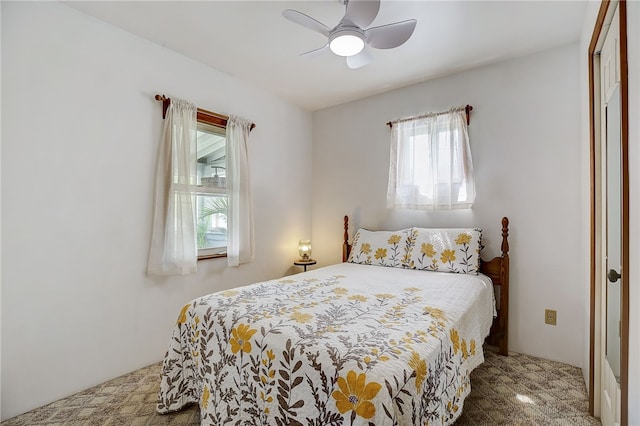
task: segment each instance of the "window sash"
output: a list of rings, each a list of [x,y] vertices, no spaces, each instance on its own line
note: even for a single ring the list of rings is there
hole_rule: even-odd
[[[203,165],[199,165],[196,180],[198,184],[196,190],[197,194],[196,201],[196,240],[198,252],[198,260],[219,257],[227,257],[228,232],[226,216],[228,212],[224,214],[224,227],[218,226],[222,218],[220,214],[212,215],[216,217],[202,217],[202,211],[207,201],[219,197],[227,198],[226,186],[211,186],[201,183],[204,176],[203,168],[212,167],[208,164]],[[208,122],[202,121],[203,116],[198,112],[198,134],[209,134],[221,136],[225,138],[224,143],[226,152],[226,135],[225,128],[219,123],[212,124]],[[227,156],[218,149],[214,152],[204,151],[202,146],[197,146],[199,155],[206,156],[210,154],[221,155]],[[226,178],[226,161],[221,165],[217,163],[220,169],[215,169],[215,174],[220,174]],[[201,247],[208,241],[216,246],[216,242],[224,241],[224,246],[206,247]],[[224,229],[224,237],[221,236],[221,229]],[[212,221],[217,223],[212,224]]]
[[[224,199],[222,205],[226,204],[227,197],[226,194],[220,194],[204,193],[198,192],[196,203],[196,212],[197,216],[196,225],[196,233],[199,258],[221,257],[226,255],[228,238],[226,213],[223,215],[219,213],[204,214],[206,209],[215,210],[217,206],[215,200]]]

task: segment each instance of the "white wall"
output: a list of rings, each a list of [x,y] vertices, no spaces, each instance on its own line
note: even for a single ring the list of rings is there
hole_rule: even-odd
[[[217,290],[288,274],[297,251],[297,240],[311,235],[311,114],[233,78],[94,19],[57,2],[2,2],[2,325],[2,420],[162,359],[179,309],[190,299]],[[208,110],[247,117],[257,124],[249,143],[256,235],[256,261],[238,268],[227,268],[224,260],[202,261],[197,275],[160,279],[145,276],[150,231],[154,166],[161,125],[161,104],[152,99],[156,93],[185,98]]]
[[[489,257],[498,254],[500,242],[500,220],[503,215],[510,218],[511,272],[509,350],[538,356],[583,367],[585,337],[583,323],[584,290],[581,257],[581,204],[580,109],[578,45],[574,44],[514,60],[480,68],[350,103],[315,112],[313,116],[313,230],[314,250],[320,262],[326,264],[339,261],[342,216],[348,214],[352,220],[352,231],[359,226],[381,229],[395,229],[410,225],[435,226],[461,226],[478,225],[484,228]],[[471,211],[431,212],[388,210],[385,206],[390,132],[385,123],[392,119],[432,111],[439,111],[468,103],[473,106],[470,129],[471,146],[476,176],[477,201]],[[544,324],[544,308],[557,309],[559,322],[555,327]]]
[[[640,187],[640,114],[640,1],[627,1],[627,34],[629,101],[629,187],[630,203],[629,220],[630,224],[629,271],[629,355],[628,424],[632,426],[640,426],[640,261]],[[580,43],[580,53],[582,105],[581,113],[583,164],[588,160],[590,145],[589,136],[588,65],[588,50],[600,5],[600,2],[589,2]],[[589,209],[588,186],[589,172],[587,163],[583,172],[583,191],[586,195],[582,201],[582,210],[588,213]],[[583,239],[588,245],[589,237],[589,226],[583,226]],[[589,348],[588,337],[584,343],[585,359],[588,362]],[[589,268],[589,255],[588,250],[583,261],[587,272]],[[587,321],[584,328],[587,334],[589,325]],[[589,315],[588,306],[585,317],[588,322]],[[589,291],[587,286],[583,291]],[[585,297],[588,302],[589,295]]]

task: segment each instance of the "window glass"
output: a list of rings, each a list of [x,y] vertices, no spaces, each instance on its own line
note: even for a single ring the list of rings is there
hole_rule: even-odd
[[[199,252],[199,258],[204,258],[218,256],[226,254],[227,240],[227,219],[228,205],[226,191],[226,146],[225,129],[207,124],[199,121],[197,135],[197,186],[198,184],[196,209],[197,219],[196,225],[197,245]]]
[[[423,133],[409,138],[410,151],[415,158],[424,159],[424,162],[429,165],[436,165],[437,169],[435,175],[438,183],[449,183],[447,182],[461,183],[463,179],[463,165],[458,150],[452,150],[452,142],[457,145],[459,138],[459,131],[456,129],[449,131],[442,131],[438,133],[433,146],[429,143],[429,134]],[[414,175],[417,182],[426,182],[430,181],[430,176],[433,172],[431,167],[419,167],[414,170]]]

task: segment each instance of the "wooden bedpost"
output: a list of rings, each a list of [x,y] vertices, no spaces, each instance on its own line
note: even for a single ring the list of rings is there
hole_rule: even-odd
[[[509,229],[508,230],[509,220],[507,217],[503,217],[502,222],[502,243],[501,247],[502,255],[502,259],[500,267],[501,283],[501,289],[500,296],[502,309],[501,322],[501,335],[498,340],[499,353],[504,356],[508,355],[508,313],[509,301],[509,245],[508,241]]]
[[[343,241],[342,262],[346,262],[348,258],[350,250],[350,245],[348,241],[349,240],[348,227],[348,217],[346,214],[344,217],[344,230]]]
[[[487,339],[487,343],[496,347],[501,355],[508,356],[508,330],[509,284],[509,245],[508,241],[509,231],[509,218],[503,217],[501,222],[502,226],[502,232],[501,255],[488,261],[481,260],[480,272],[490,277],[498,292],[496,296],[496,300],[497,316],[494,320],[490,333]]]
[[[504,257],[508,257],[509,247],[508,238],[509,232],[508,228],[509,224],[509,220],[507,217],[503,217],[502,220],[502,242],[501,249],[503,258]]]

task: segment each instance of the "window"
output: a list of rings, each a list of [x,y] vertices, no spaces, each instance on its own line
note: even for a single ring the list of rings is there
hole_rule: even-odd
[[[183,275],[197,272],[197,259],[216,257],[226,257],[228,266],[236,266],[253,260],[255,251],[249,174],[247,140],[254,124],[239,116],[224,116],[196,108],[195,104],[182,99],[171,99],[156,94],[155,99],[163,102],[163,130],[158,152],[155,181],[153,223],[147,270],[148,275]]]
[[[472,160],[469,146],[466,119],[461,110],[428,115],[428,116],[394,122],[392,135],[387,206],[412,209],[431,210],[471,208],[475,197]]]
[[[198,111],[197,138],[197,168],[196,233],[198,253],[198,259],[226,256],[227,248],[227,228],[228,198],[226,192],[226,128],[225,123],[211,120],[209,116]]]

